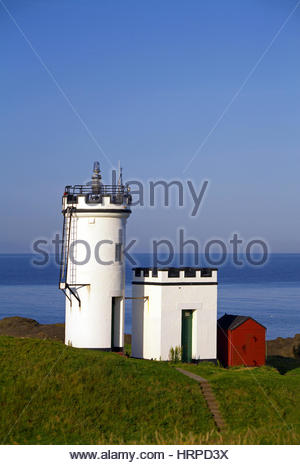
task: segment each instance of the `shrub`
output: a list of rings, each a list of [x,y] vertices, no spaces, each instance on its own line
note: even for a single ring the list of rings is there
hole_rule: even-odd
[[[181,360],[182,350],[180,346],[176,346],[175,348],[171,347],[170,349],[169,356],[169,360],[175,363],[180,362]]]

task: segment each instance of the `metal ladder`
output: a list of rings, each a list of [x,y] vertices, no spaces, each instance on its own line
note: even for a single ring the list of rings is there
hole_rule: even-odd
[[[76,259],[76,250],[77,250],[73,245],[72,249],[73,257],[74,260],[70,262],[69,269],[69,281],[70,285],[76,285],[76,265],[74,262]],[[77,220],[78,219],[70,217],[70,220],[72,219],[72,221],[70,221],[70,238],[69,249],[70,251],[70,245],[72,246],[77,239]]]
[[[59,287],[64,293],[69,300],[72,306],[72,302],[71,295],[75,297],[79,304],[79,308],[81,305],[81,301],[76,291],[75,293],[71,286],[76,286],[76,271],[75,269],[76,265],[71,263],[70,271],[68,277],[69,260],[70,246],[76,237],[77,232],[76,227],[76,222],[71,218],[75,207],[68,207],[64,213],[63,232],[61,253],[60,270]],[[70,292],[70,296],[68,295],[67,290]],[[70,283],[68,283],[68,278],[70,279]]]

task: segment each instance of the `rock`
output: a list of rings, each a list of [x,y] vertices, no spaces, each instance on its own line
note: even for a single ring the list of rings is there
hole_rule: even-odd
[[[273,340],[267,341],[267,356],[272,356],[277,355],[285,357],[294,358],[300,358],[300,334],[296,334],[293,338],[289,337],[290,338],[283,338],[279,337]]]
[[[18,337],[27,337],[45,339],[52,339],[64,341],[64,324],[59,323],[57,324],[39,324],[36,320],[27,318],[20,317],[16,316],[17,317],[11,317],[3,318],[0,322],[0,335],[4,335]]]
[[[51,324],[39,324],[35,319],[25,318],[17,316],[4,318],[0,321],[0,335],[4,335],[18,337],[23,337],[45,339],[50,339],[59,340],[64,342],[65,330],[65,326],[63,323]],[[125,344],[131,344],[131,334],[125,334]]]

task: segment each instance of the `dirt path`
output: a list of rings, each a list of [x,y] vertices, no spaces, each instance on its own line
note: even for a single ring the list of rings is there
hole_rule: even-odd
[[[212,390],[209,382],[204,378],[197,375],[193,373],[180,368],[176,368],[179,372],[198,382],[199,383],[204,397],[208,406],[208,407],[212,414],[216,425],[219,431],[224,431],[226,428],[226,424],[223,418],[219,409],[219,405],[216,399]]]

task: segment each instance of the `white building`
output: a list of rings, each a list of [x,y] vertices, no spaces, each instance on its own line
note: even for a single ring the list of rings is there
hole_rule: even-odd
[[[62,210],[64,217],[64,225],[62,255],[60,275],[60,287],[66,295],[65,332],[65,343],[74,347],[110,350],[121,350],[123,346],[124,333],[125,271],[122,248],[125,243],[125,231],[126,221],[131,212],[129,207],[131,199],[128,189],[123,185],[121,175],[117,185],[102,185],[99,165],[96,161],[91,182],[85,185],[66,186],[62,201]]]
[[[144,268],[135,268],[133,272],[132,293],[132,356],[138,358],[165,360],[170,360],[170,348],[181,347],[182,355],[184,361],[199,360],[213,360],[217,359],[216,348],[217,320],[217,269],[191,268],[172,268],[166,269]]]

